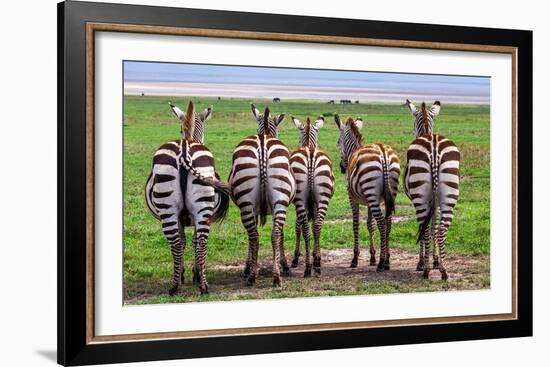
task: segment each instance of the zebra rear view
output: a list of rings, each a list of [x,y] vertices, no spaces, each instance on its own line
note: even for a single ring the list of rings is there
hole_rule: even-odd
[[[374,228],[373,217],[376,222],[380,235],[380,256],[377,271],[390,270],[390,260],[389,243],[395,200],[397,194],[400,171],[400,161],[394,150],[388,144],[371,144],[363,145],[363,140],[360,130],[364,124],[361,118],[354,119],[350,117],[345,123],[341,122],[339,116],[335,115],[335,122],[339,129],[340,134],[338,143],[341,157],[340,167],[346,177],[349,200],[352,208],[354,243],[354,255],[350,267],[357,267],[359,254],[359,237],[360,205],[366,205],[368,209],[367,225],[370,239],[370,265],[375,265]],[[386,209],[384,215],[381,208],[382,203]]]
[[[429,110],[423,102],[419,111],[408,99],[406,103],[415,120],[415,128],[416,138],[410,145],[407,152],[407,163],[404,181],[405,192],[415,207],[417,220],[419,227],[417,243],[420,243],[420,251],[417,271],[423,271],[423,277],[427,279],[430,271],[429,260],[430,245],[433,238],[433,268],[440,270],[442,280],[447,280],[448,276],[445,264],[445,245],[449,227],[453,219],[453,210],[458,200],[460,175],[459,171],[460,159],[460,153],[455,143],[441,135],[433,133],[433,120],[439,113],[441,108],[440,101],[435,101]],[[438,247],[439,254],[435,251]]]
[[[290,270],[284,253],[283,240],[283,229],[286,219],[287,208],[294,196],[296,187],[294,178],[290,171],[290,158],[288,149],[277,137],[277,126],[284,120],[284,115],[272,116],[267,106],[263,115],[251,104],[252,112],[258,124],[257,135],[250,136],[238,144],[233,153],[232,167],[229,178],[233,200],[240,210],[242,222],[248,234],[249,247],[248,256],[243,274],[247,279],[247,284],[251,285],[255,283],[256,278],[259,244],[259,238],[257,226],[265,224],[267,215],[272,214],[273,280],[274,285],[281,285],[279,262],[284,273],[288,274]]]
[[[300,131],[300,147],[291,154],[291,169],[296,181],[296,194],[293,201],[296,207],[296,245],[292,267],[297,267],[300,254],[300,237],[303,233],[306,252],[304,277],[310,277],[312,268],[310,250],[310,239],[309,220],[313,221],[314,248],[313,253],[313,267],[316,274],[321,274],[320,234],[324,219],[328,209],[328,204],[334,193],[334,177],[332,171],[332,164],[328,155],[318,148],[318,131],[324,124],[324,117],[320,115],[313,125],[308,117],[305,124],[292,116],[293,123]]]
[[[203,125],[210,116],[211,108],[197,114],[191,101],[185,113],[170,103],[174,115],[182,120],[182,139],[173,141],[163,145],[155,152],[152,169],[145,188],[146,204],[153,215],[161,222],[164,234],[169,243],[174,262],[173,280],[168,294],[173,295],[184,280],[184,272],[183,255],[186,243],[184,226],[195,226],[195,231],[192,242],[195,254],[195,262],[193,266],[193,282],[199,282],[200,293],[208,293],[205,270],[206,246],[211,223],[222,221],[229,206],[229,188],[219,181],[219,177],[215,171],[214,160],[210,151],[201,143],[203,139]]]

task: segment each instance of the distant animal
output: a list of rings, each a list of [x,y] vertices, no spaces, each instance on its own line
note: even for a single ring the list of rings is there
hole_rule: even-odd
[[[146,95],[145,94],[143,91],[141,94],[142,97]]]
[[[404,184],[405,193],[413,203],[416,211],[416,216],[419,226],[417,243],[420,243],[420,253],[416,271],[423,271],[423,277],[428,279],[430,270],[429,262],[430,242],[434,239],[433,256],[433,269],[439,269],[442,280],[447,280],[448,276],[445,263],[445,245],[449,227],[453,219],[453,211],[459,196],[460,166],[460,153],[455,143],[441,135],[433,133],[433,126],[434,118],[440,114],[441,104],[437,100],[428,110],[424,101],[419,110],[407,99],[406,104],[414,118],[414,125],[416,138],[409,146],[407,153],[407,163],[405,171]],[[439,250],[439,259],[436,252],[436,245]]]
[[[344,104],[351,104],[351,100],[343,99],[339,101],[341,102],[339,103]]]
[[[313,235],[314,239],[313,258],[313,266],[316,274],[321,274],[320,233],[330,200],[334,193],[334,177],[332,171],[332,164],[328,155],[318,148],[318,131],[324,124],[324,117],[320,115],[316,121],[312,124],[308,116],[305,125],[293,116],[292,119],[295,125],[300,131],[300,147],[291,154],[290,163],[293,174],[296,181],[296,194],[293,201],[296,207],[296,244],[292,266],[297,268],[300,254],[300,235],[303,234],[306,252],[304,277],[311,277],[312,266],[310,252],[310,239],[309,220],[313,220]]]
[[[355,104],[359,104],[359,100],[357,100],[356,99]]]
[[[193,282],[198,281],[201,294],[208,292],[205,270],[206,247],[211,223],[219,222],[225,217],[229,203],[229,187],[219,181],[219,177],[215,171],[214,160],[210,151],[202,144],[204,123],[211,117],[212,107],[197,114],[191,100],[185,112],[170,103],[173,112],[182,122],[182,138],[162,145],[154,154],[152,169],[145,187],[145,197],[147,206],[154,217],[161,221],[164,234],[170,245],[174,263],[173,278],[168,294],[173,295],[184,280],[184,272],[183,255],[186,243],[184,226],[195,226],[195,232],[192,241],[195,254],[195,260],[193,268]]]
[[[290,273],[283,247],[283,229],[286,219],[287,208],[294,198],[296,187],[295,180],[290,170],[290,156],[287,147],[277,138],[278,134],[277,127],[284,120],[285,114],[272,115],[266,106],[263,116],[255,106],[251,104],[252,113],[258,124],[257,134],[249,137],[240,142],[234,150],[230,175],[228,180],[231,186],[233,200],[240,210],[242,223],[248,233],[249,247],[248,256],[243,274],[247,279],[249,286],[255,283],[257,271],[257,261],[259,245],[259,238],[257,226],[265,224],[267,215],[272,214],[272,234],[271,238],[273,251],[273,284],[277,286],[281,284],[281,267],[284,275]]]
[[[335,104],[335,101],[333,100],[331,100],[326,103],[328,104]]]
[[[219,100],[221,100],[221,97],[219,96],[216,98]]]
[[[375,265],[374,228],[373,217],[376,222],[380,235],[380,255],[377,270],[381,271],[390,269],[389,239],[391,230],[392,219],[398,187],[400,172],[400,162],[396,152],[387,144],[371,144],[363,145],[363,138],[360,131],[363,126],[363,122],[361,118],[354,119],[350,117],[346,122],[342,123],[336,113],[334,117],[340,134],[338,143],[341,159],[340,166],[342,173],[346,173],[347,188],[353,216],[354,251],[351,267],[357,267],[359,252],[359,205],[366,205],[368,209],[367,225],[370,239],[370,265]],[[383,202],[385,209],[385,214],[382,213],[381,206]]]
[[[273,102],[279,102],[282,100],[280,98],[276,97],[274,99],[273,97]]]

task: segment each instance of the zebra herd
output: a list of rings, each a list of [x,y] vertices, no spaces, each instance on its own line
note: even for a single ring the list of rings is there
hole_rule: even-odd
[[[201,294],[209,293],[205,270],[206,249],[211,224],[222,221],[227,214],[230,198],[240,210],[241,220],[248,236],[248,254],[243,273],[248,285],[254,285],[258,273],[259,225],[264,225],[269,214],[272,218],[273,285],[281,285],[281,275],[290,275],[290,267],[297,267],[300,255],[301,236],[305,243],[305,277],[321,273],[320,233],[335,187],[331,159],[318,147],[318,134],[326,120],[320,115],[313,123],[308,117],[304,123],[292,116],[291,119],[300,133],[300,147],[291,152],[278,137],[278,127],[285,118],[285,114],[273,115],[267,106],[262,113],[251,103],[252,114],[258,125],[257,133],[242,140],[234,150],[228,184],[224,184],[216,172],[213,155],[204,144],[204,125],[212,115],[212,107],[197,113],[191,100],[185,112],[170,103],[173,112],[181,122],[181,138],[162,145],[154,154],[152,169],[145,188],[146,206],[161,223],[163,232],[170,246],[174,264],[173,276],[169,294],[173,296],[184,279],[183,253],[186,245],[185,226],[195,226],[192,241],[194,251],[193,282],[198,282]],[[433,120],[439,114],[441,106],[437,100],[428,110],[424,102],[419,110],[407,99],[406,105],[415,119],[415,138],[408,148],[404,180],[404,191],[414,206],[419,227],[417,242],[420,248],[417,270],[427,279],[431,268],[429,262],[430,244],[433,240],[433,268],[439,270],[443,281],[448,278],[445,262],[445,242],[459,193],[459,150],[451,140],[433,132]],[[374,242],[375,222],[380,235],[380,251],[377,271],[390,270],[390,256],[389,239],[400,174],[400,160],[395,151],[387,144],[364,144],[362,133],[363,122],[361,118],[342,120],[336,113],[333,118],[339,131],[340,168],[346,179],[353,220],[354,252],[351,267],[357,267],[359,254],[359,208],[361,204],[368,207],[367,225],[370,241],[370,265],[376,265],[376,252]],[[292,202],[296,209],[296,245],[292,264],[288,265],[283,243],[287,209]],[[313,255],[310,250],[310,220],[313,228]]]

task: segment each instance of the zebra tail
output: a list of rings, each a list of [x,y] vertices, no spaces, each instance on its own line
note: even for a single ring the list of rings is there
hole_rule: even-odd
[[[392,194],[389,181],[389,176],[387,163],[386,154],[385,150],[382,147],[383,155],[383,159],[382,163],[383,171],[383,176],[384,182],[383,193],[385,208],[385,218],[387,219],[394,213],[395,209],[395,199]]]
[[[314,187],[313,182],[313,164],[311,158],[309,163],[308,161],[308,195],[306,199],[307,201],[306,205],[307,211],[307,216],[308,220],[312,220],[313,219],[314,209],[314,198],[313,191]]]
[[[147,207],[153,216],[158,220],[160,220],[160,218],[152,199],[153,187],[153,172],[151,172],[147,180],[144,192],[145,194],[145,202]]]
[[[423,233],[427,230],[434,216],[434,213],[436,209],[436,199],[438,191],[438,178],[433,177],[438,174],[437,173],[439,169],[437,163],[437,159],[436,159],[432,168],[431,176],[432,184],[432,197],[429,203],[429,207],[427,215],[424,220],[419,227],[419,231],[417,241],[417,245],[421,241]],[[435,148],[432,143],[432,157],[436,157],[434,153]]]
[[[230,193],[227,191],[216,190],[219,195],[219,203],[211,218],[210,222],[223,222],[227,214],[229,206],[230,197]],[[219,183],[219,176],[216,172],[216,178]]]
[[[261,226],[265,225],[266,221],[267,212],[268,212],[267,208],[266,185],[267,176],[266,165],[266,161],[265,163],[263,155],[260,160],[260,205],[259,209],[260,223]]]

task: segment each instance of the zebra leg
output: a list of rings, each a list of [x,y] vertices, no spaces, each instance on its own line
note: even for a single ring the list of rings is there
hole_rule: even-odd
[[[244,207],[241,211],[241,220],[247,232],[249,244],[248,249],[248,255],[245,267],[242,273],[242,277],[247,278],[247,283],[250,285],[254,284],[256,275],[255,272],[255,262],[257,259],[257,249],[259,237],[257,227],[257,219],[251,208],[248,210],[244,210]]]
[[[367,226],[369,234],[370,244],[370,266],[372,266],[376,265],[376,251],[374,241],[374,223],[371,211],[368,208]]]
[[[387,230],[386,225],[386,220],[384,217],[380,208],[377,204],[373,204],[370,208],[373,216],[376,221],[380,235],[380,253],[378,265],[377,267],[377,271],[382,271],[385,269],[385,265],[387,248],[387,241],[386,243],[387,238],[386,234]]]
[[[441,274],[441,279],[447,282],[448,276],[445,265],[445,243],[447,236],[448,232],[448,228],[450,224],[450,221],[441,221],[438,227],[438,230],[436,235],[436,239],[437,245],[439,249],[439,262],[438,267]],[[435,248],[435,243],[434,246]]]
[[[434,240],[435,241],[437,230],[437,225],[439,208],[436,208],[438,209],[434,211],[434,214],[432,220],[431,232],[431,236]],[[434,241],[433,248],[433,269],[438,269],[439,267],[439,261],[437,251],[437,246],[435,242]]]
[[[429,263],[430,242],[431,242],[430,228],[426,228],[426,230],[422,233],[421,246],[422,250],[423,274],[423,278],[425,279],[429,279],[430,268]]]
[[[272,210],[273,216],[272,243],[273,253],[273,282],[274,286],[281,286],[281,277],[279,265],[280,261],[280,248],[283,242],[282,239],[283,230],[286,218],[286,214],[287,206],[280,204],[275,204]]]
[[[291,275],[290,270],[285,253],[284,242],[285,237],[284,236],[284,228],[282,228],[281,230],[281,234],[280,255],[280,264],[282,271],[283,276],[289,276]]]
[[[417,264],[416,271],[424,271],[426,266],[429,266],[428,254],[430,249],[431,234],[431,230],[427,229],[424,233],[420,234],[422,239],[419,242],[419,260]],[[418,223],[420,229],[421,222],[423,218],[418,212],[420,209],[421,213],[425,211],[425,206],[420,206],[417,208],[417,215],[416,213]]]
[[[296,238],[296,243],[295,247],[294,258],[292,262],[292,267],[295,268],[298,266],[300,254],[301,226],[300,222],[299,221],[297,217],[296,222],[295,228]]]
[[[350,203],[352,208],[353,224],[354,246],[354,252],[352,261],[350,267],[353,268],[357,267],[358,263],[358,258],[360,253],[359,244],[359,219],[360,221],[359,214],[360,216],[359,208],[359,204],[355,203],[350,197]]]
[[[200,280],[197,261],[197,257],[195,254],[194,258],[194,261],[192,270],[193,276],[192,280],[193,284],[198,283],[199,283]],[[192,239],[193,250],[196,255],[197,251],[197,247],[198,245],[197,234],[195,230]]]
[[[315,217],[313,232],[314,238],[313,263],[315,274],[320,275],[321,273],[321,263],[320,240],[320,236],[323,223],[326,212],[326,208],[320,208],[316,210]]]
[[[202,232],[197,232],[197,244],[195,248],[196,267],[197,275],[199,282],[199,287],[201,294],[208,294],[208,284],[206,280],[205,267],[208,233],[208,228],[201,227],[203,228],[198,229]]]
[[[305,264],[304,277],[310,277],[312,272],[312,268],[310,248],[310,232],[308,220],[306,213],[299,218],[304,239],[306,252],[305,255]]]
[[[181,275],[180,280],[181,278],[181,284],[184,284],[184,280],[185,276],[184,275],[185,271],[184,260],[184,256],[186,244],[185,228],[180,223],[179,228],[179,232],[182,244],[182,260],[181,271]]]
[[[392,221],[392,217],[391,215],[386,218],[386,232],[385,245],[386,243],[385,251],[384,270],[390,270],[390,251],[389,240],[391,231]]]
[[[172,284],[169,290],[169,295],[172,296],[175,294],[178,288],[181,281],[182,272],[183,264],[182,262],[183,248],[181,240],[178,235],[176,239],[172,240],[170,243],[171,252],[173,257],[174,262],[174,266]]]
[[[179,229],[179,220],[173,221],[172,216],[162,220],[163,232],[169,243],[174,263],[172,283],[169,289],[169,295],[173,297],[177,290],[181,281],[183,262],[183,244]]]
[[[248,272],[247,281],[247,285],[254,285],[256,280],[257,268],[257,262],[259,246],[259,235],[255,224],[254,227],[249,229],[248,233],[250,258],[247,264]],[[246,273],[246,267],[245,270]]]

